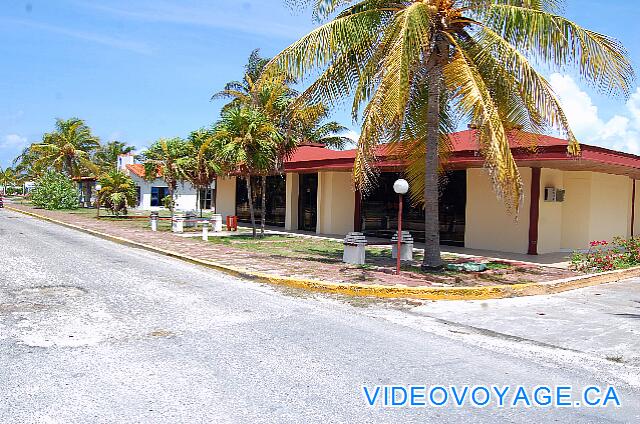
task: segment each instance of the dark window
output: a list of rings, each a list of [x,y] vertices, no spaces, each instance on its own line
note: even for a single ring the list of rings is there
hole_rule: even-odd
[[[169,194],[168,189],[168,187],[152,187],[151,190],[151,205],[149,206],[156,207],[163,206],[163,199]]]
[[[286,180],[284,175],[266,176],[266,212],[265,221],[267,225],[283,227],[285,223],[286,205]],[[236,185],[236,211],[239,221],[250,222],[250,212],[245,178],[238,178]],[[262,198],[261,177],[251,177],[251,183],[256,223],[259,223],[261,218],[261,204]]]
[[[140,186],[135,185],[136,197],[136,206],[140,206],[141,202],[141,190]]]
[[[402,175],[396,173],[382,173],[378,179],[376,187],[363,198],[361,208],[362,230],[366,235],[384,238],[391,238],[397,228],[398,195],[393,191],[393,182]],[[440,234],[441,244],[460,246],[464,246],[466,194],[466,171],[450,171],[445,175],[440,184],[439,214]],[[409,230],[417,241],[424,241],[424,229],[425,217],[423,209],[412,204],[410,198],[406,195],[403,210],[403,230]]]
[[[300,174],[299,185],[298,226],[300,230],[312,231],[316,231],[317,215],[317,200],[318,176],[317,172],[312,174]]]
[[[207,189],[203,189],[199,190],[199,206],[201,210],[203,209],[208,210],[215,209],[215,188],[209,188]]]

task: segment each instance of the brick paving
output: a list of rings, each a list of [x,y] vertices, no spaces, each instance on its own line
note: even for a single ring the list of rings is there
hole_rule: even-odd
[[[317,279],[328,281],[367,284],[419,286],[480,286],[553,280],[578,275],[570,270],[520,264],[516,264],[508,269],[494,270],[481,273],[449,273],[427,274],[405,271],[399,276],[394,274],[394,260],[376,259],[374,263],[365,267],[344,264],[337,258],[325,258],[321,260],[316,256],[310,255],[309,259],[287,257],[282,255],[251,251],[215,243],[208,243],[194,237],[184,237],[165,231],[152,232],[148,227],[132,220],[97,219],[86,214],[71,214],[66,212],[35,209],[30,206],[13,203],[11,207],[40,215],[93,230],[197,258],[247,270],[280,276]]]

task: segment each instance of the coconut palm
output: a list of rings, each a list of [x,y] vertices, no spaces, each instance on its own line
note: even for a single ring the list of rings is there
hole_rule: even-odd
[[[348,133],[349,129],[335,121],[327,121],[328,115],[328,108],[320,103],[311,107],[307,107],[302,116],[294,116],[292,123],[292,130],[294,137],[298,138],[297,145],[305,143],[321,144],[327,147],[335,149],[342,149],[349,145],[353,140],[341,134]]]
[[[83,120],[76,118],[65,119],[57,119],[54,132],[44,134],[42,142],[31,145],[29,149],[34,158],[33,167],[43,169],[53,169],[70,177],[79,177],[85,174],[96,173],[97,167],[91,162],[91,155],[99,146],[99,139],[93,135],[90,129]]]
[[[152,181],[160,176],[167,184],[169,194],[167,199],[163,199],[173,215],[174,207],[175,193],[179,182],[183,181],[182,172],[180,167],[181,159],[185,157],[187,153],[187,147],[185,141],[181,138],[178,137],[169,139],[161,138],[154,143],[140,155],[145,169],[145,180]]]
[[[424,202],[426,247],[423,264],[424,269],[440,266],[438,207],[438,176],[439,160],[447,150],[448,132],[460,118],[473,125],[478,145],[498,196],[502,198],[508,210],[517,212],[523,196],[522,181],[508,143],[508,132],[516,127],[536,134],[558,129],[569,140],[569,154],[579,154],[579,146],[552,88],[531,64],[530,59],[554,69],[576,68],[584,80],[606,93],[629,94],[634,74],[622,45],[610,37],[587,30],[561,16],[563,0],[314,0],[314,14],[321,19],[333,18],[294,43],[274,58],[265,73],[284,72],[287,78],[298,80],[311,72],[320,71],[320,75],[302,95],[332,105],[346,98],[352,98],[352,115],[356,120],[362,112],[362,125],[354,171],[355,184],[364,191],[370,187],[375,173],[375,145],[392,141],[389,149],[407,161],[413,196]],[[305,6],[308,0],[297,0]]]
[[[185,181],[189,181],[196,190],[199,196],[201,190],[210,188],[217,175],[221,169],[217,162],[217,158],[213,146],[213,132],[205,129],[199,129],[191,133],[186,141],[186,155],[178,160],[178,167]],[[197,204],[200,205],[200,199],[198,198]]]
[[[118,215],[121,213],[126,215],[129,207],[136,204],[136,194],[135,183],[129,176],[118,170],[111,170],[100,177],[99,181],[101,188],[97,194],[97,201],[98,207],[104,207],[110,210],[113,214]]]
[[[214,95],[212,99],[225,98],[232,100],[223,109],[241,106],[245,106],[257,109],[276,126],[280,134],[275,160],[272,169],[265,169],[261,175],[261,235],[264,235],[266,216],[266,180],[269,175],[283,172],[284,163],[301,143],[321,143],[333,148],[342,148],[350,140],[338,134],[348,130],[336,122],[325,122],[328,116],[328,109],[321,103],[298,101],[298,92],[289,86],[294,81],[286,77],[284,73],[272,73],[267,76],[263,75],[263,69],[270,59],[261,57],[258,48],[251,53],[245,69],[245,74],[242,82],[234,81],[227,83],[222,91]]]
[[[0,185],[2,186],[2,190],[3,195],[7,196],[7,189],[9,185],[15,184],[16,180],[16,172],[12,168],[8,167],[4,169],[0,168]]]
[[[125,154],[129,154],[135,151],[135,146],[128,145],[127,143],[118,141],[111,141],[106,144],[100,146],[94,156],[94,162],[100,169],[106,172],[117,169],[118,156]]]
[[[253,236],[256,237],[256,227],[251,180],[252,175],[265,175],[273,168],[281,136],[276,125],[260,110],[247,106],[236,106],[223,110],[220,121],[215,124],[213,133],[215,149],[218,160],[227,173],[236,173],[244,177],[246,182]]]

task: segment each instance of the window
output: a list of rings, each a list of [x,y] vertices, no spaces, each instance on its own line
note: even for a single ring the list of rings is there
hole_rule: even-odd
[[[207,189],[201,189],[199,192],[199,205],[201,210],[208,210],[215,209],[215,188],[209,188]]]
[[[168,187],[155,187],[155,186],[151,188],[151,207],[156,207],[163,206],[163,199],[169,194],[168,189]]]
[[[135,187],[136,195],[136,205],[137,207],[140,206],[141,202],[141,190],[140,186],[136,185]]]

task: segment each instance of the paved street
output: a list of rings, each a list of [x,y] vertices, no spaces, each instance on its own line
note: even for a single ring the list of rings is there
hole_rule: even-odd
[[[232,278],[211,270],[136,249],[129,248],[0,209],[0,423],[137,423],[141,422],[292,423],[428,422],[441,423],[556,422],[569,423],[640,422],[640,383],[638,353],[640,282],[630,281],[543,298],[511,299],[488,302],[385,302],[313,294],[265,286]],[[368,407],[362,385],[504,385],[524,387],[570,385],[577,390],[592,385],[617,387],[622,406],[602,408],[484,407]]]

